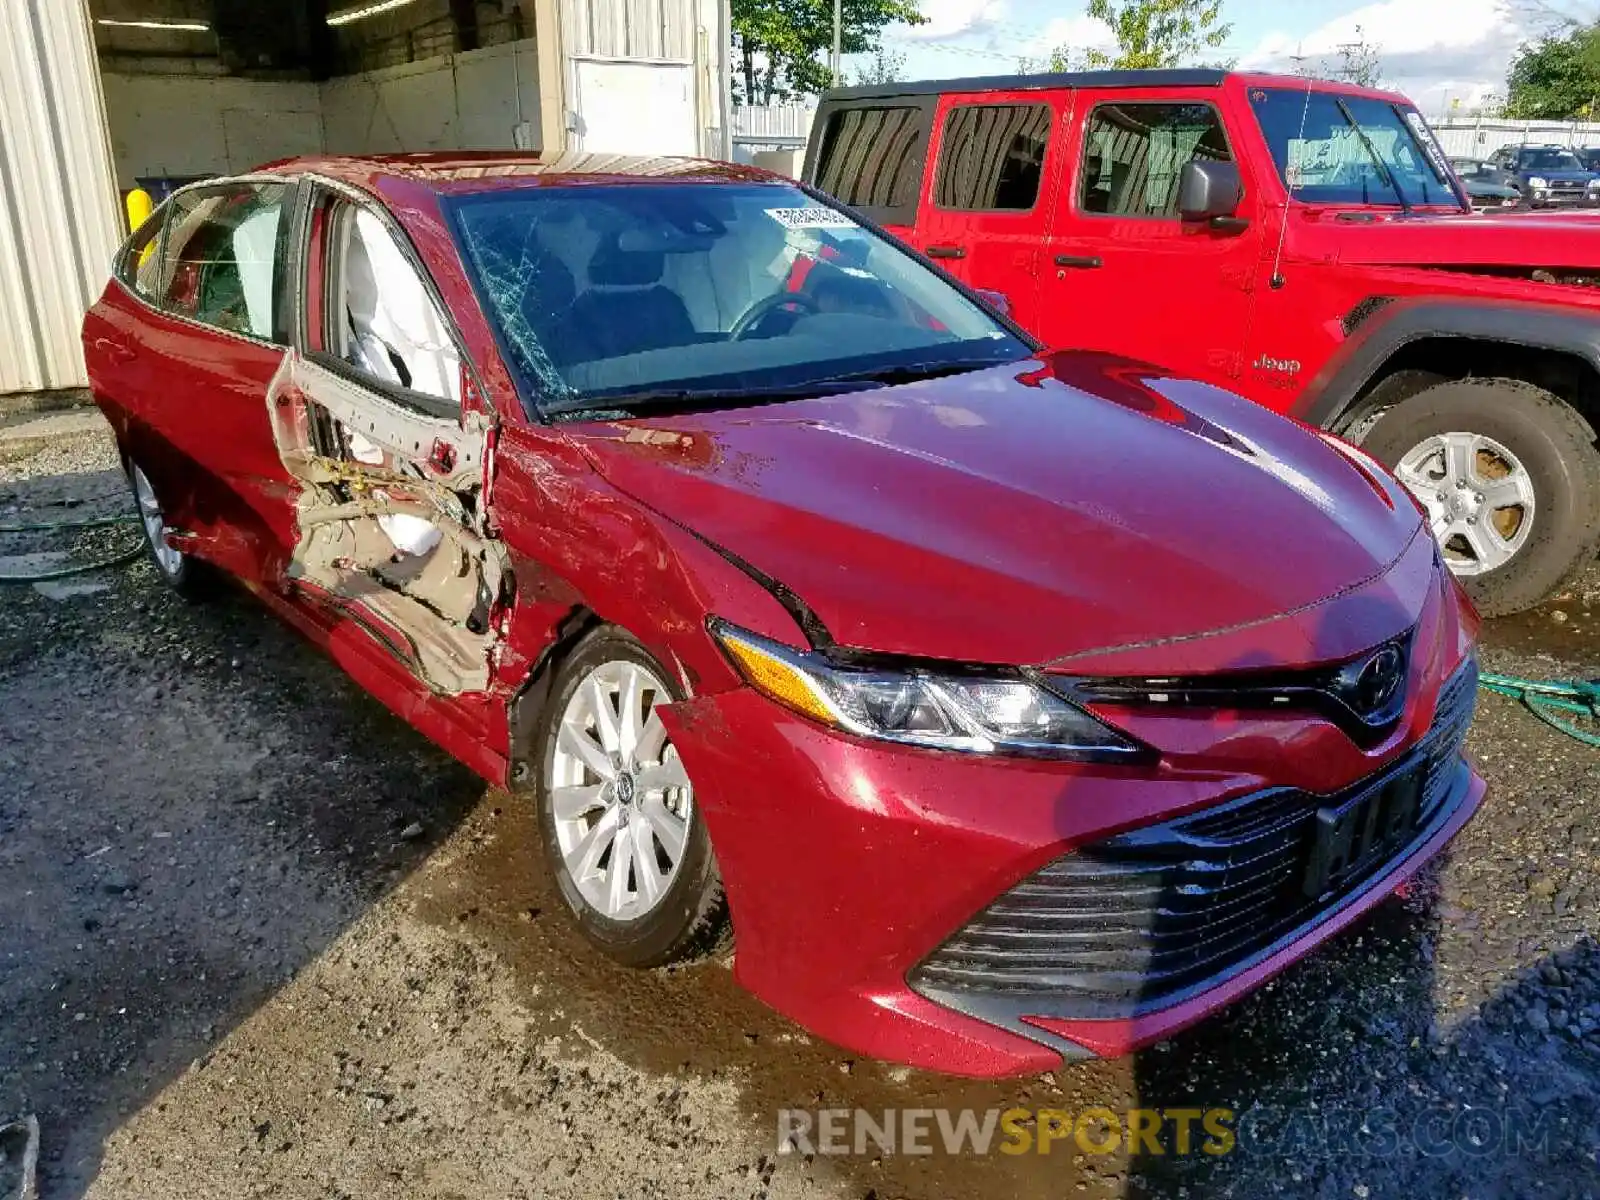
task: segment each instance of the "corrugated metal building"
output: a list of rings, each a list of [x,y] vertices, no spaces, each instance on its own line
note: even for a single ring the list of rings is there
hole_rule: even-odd
[[[0,0],[0,241],[0,393],[79,387],[86,383],[78,335],[82,314],[104,286],[111,255],[123,236],[97,63],[86,11],[79,3]]]

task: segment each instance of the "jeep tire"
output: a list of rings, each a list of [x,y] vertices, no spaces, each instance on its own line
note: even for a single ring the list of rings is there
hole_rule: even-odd
[[[1490,481],[1507,466],[1492,446],[1503,448],[1532,485],[1532,511],[1515,507],[1480,513],[1518,544],[1507,559],[1486,569],[1452,554],[1450,537],[1446,539],[1446,560],[1461,562],[1469,569],[1457,571],[1463,586],[1485,617],[1520,612],[1551,596],[1573,573],[1589,563],[1600,540],[1600,457],[1593,432],[1574,410],[1552,393],[1521,380],[1503,379],[1459,379],[1433,385],[1387,410],[1368,430],[1363,447],[1391,468],[1434,513],[1436,534],[1462,511],[1449,508],[1458,494],[1471,506],[1474,484],[1448,475],[1419,489],[1417,465],[1433,446],[1439,448],[1466,435],[1477,435],[1484,449],[1472,451],[1472,479]]]

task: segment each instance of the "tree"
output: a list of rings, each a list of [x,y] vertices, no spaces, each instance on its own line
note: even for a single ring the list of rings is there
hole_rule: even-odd
[[[833,0],[730,0],[736,59],[739,64],[734,93],[736,101],[758,105],[823,91],[833,83],[827,61],[833,40]],[[842,0],[841,45],[842,54],[878,53],[882,28],[891,23],[923,24],[916,0]]]
[[[900,82],[904,77],[906,58],[904,53],[885,48],[880,45],[869,62],[855,70],[853,81],[854,85],[879,85]]]
[[[1522,45],[1513,59],[1508,77],[1506,112],[1508,116],[1523,119],[1570,119],[1594,111],[1596,98],[1600,96],[1600,23],[1571,27],[1566,33],[1547,36],[1535,42]]]
[[[1148,69],[1173,67],[1224,44],[1233,26],[1219,22],[1223,0],[1089,0],[1086,15],[1107,25],[1118,47],[1112,55],[1098,49],[1058,46],[1051,54],[1052,70],[1109,67],[1120,69]]]
[[[1379,57],[1382,47],[1366,42],[1362,26],[1356,25],[1356,41],[1343,43],[1338,48],[1339,64],[1328,68],[1328,77],[1362,86],[1375,88],[1382,86],[1382,72]]]

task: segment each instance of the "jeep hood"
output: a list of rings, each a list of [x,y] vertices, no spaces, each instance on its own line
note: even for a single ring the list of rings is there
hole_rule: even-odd
[[[1473,215],[1452,211],[1418,212],[1408,217],[1390,209],[1378,214],[1369,210],[1310,210],[1294,214],[1290,243],[1294,259],[1364,265],[1449,269],[1453,267],[1557,268],[1600,266],[1600,210],[1580,210],[1549,215],[1521,212]]]
[[[1233,395],[1110,356],[1074,352],[953,377],[758,407],[565,427],[610,483],[782,585],[808,607],[837,643],[877,651],[977,662],[1043,664],[1068,655],[1252,626],[1353,591],[1389,571],[1416,535],[1421,519],[1396,482],[1358,468],[1308,430]],[[1392,612],[1373,641],[1405,628],[1417,615]]]

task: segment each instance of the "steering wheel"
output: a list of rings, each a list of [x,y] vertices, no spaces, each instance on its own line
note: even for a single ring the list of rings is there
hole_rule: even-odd
[[[742,340],[768,316],[773,312],[786,307],[793,307],[813,314],[819,311],[819,305],[814,297],[802,292],[776,292],[754,302],[733,324],[729,332],[729,341]]]

